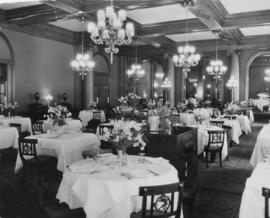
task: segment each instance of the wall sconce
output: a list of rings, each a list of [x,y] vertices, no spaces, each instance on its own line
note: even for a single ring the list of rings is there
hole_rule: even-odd
[[[53,99],[53,96],[52,96],[48,94],[48,95],[45,96],[45,100],[46,100],[48,104],[48,106]]]

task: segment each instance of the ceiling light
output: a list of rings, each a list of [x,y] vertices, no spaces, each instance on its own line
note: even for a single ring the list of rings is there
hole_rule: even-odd
[[[126,18],[126,11],[122,9],[118,11],[118,14],[114,11],[113,0],[111,0],[111,5],[104,10],[97,10],[97,23],[89,22],[87,28],[92,40],[97,44],[105,44],[106,47],[105,50],[106,53],[110,53],[111,57],[111,64],[113,60],[113,54],[119,53],[119,48],[115,47],[118,46],[130,44],[134,35],[134,28],[133,23],[129,22],[126,25],[124,30],[123,25]]]

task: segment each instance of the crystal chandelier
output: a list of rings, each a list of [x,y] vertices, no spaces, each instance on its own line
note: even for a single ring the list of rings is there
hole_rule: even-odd
[[[135,51],[135,64],[132,64],[131,68],[128,71],[127,69],[127,73],[128,77],[133,78],[135,78],[135,80],[139,80],[140,78],[144,77],[145,73],[145,72],[142,68],[140,64],[138,64],[137,59],[137,42],[136,40]]]
[[[264,79],[266,82],[270,82],[270,69],[266,69],[265,71],[266,77],[265,75]]]
[[[164,73],[162,72],[157,72],[156,74],[155,72],[155,77],[158,79],[163,79],[164,77]]]
[[[84,53],[83,35],[83,32],[82,31],[82,36],[81,53],[76,54],[76,59],[72,60],[71,62],[71,66],[76,73],[77,71],[82,78],[83,81],[84,79],[88,72],[92,70],[95,65],[95,61],[94,63],[90,58],[90,55],[86,53]],[[85,21],[84,20],[84,18],[82,18],[81,22]]]
[[[118,16],[114,10],[113,0],[111,0],[111,5],[104,10],[98,10],[97,15],[97,24],[93,22],[89,22],[87,27],[90,34],[92,40],[98,45],[103,44],[106,46],[105,51],[106,53],[110,53],[111,57],[111,64],[113,61],[113,54],[119,53],[119,49],[115,46],[120,46],[125,44],[130,44],[134,35],[134,27],[132,23],[128,22],[125,27],[125,30],[123,27],[124,22],[126,19],[126,11],[122,9],[118,11]]]
[[[172,85],[169,79],[166,77],[161,85],[162,88],[167,89],[168,89],[172,87]]]
[[[226,72],[227,71],[227,67],[223,65],[223,61],[219,60],[218,61],[217,50],[217,38],[218,38],[216,35],[216,59],[211,61],[210,60],[210,64],[211,65],[207,66],[206,71],[207,71],[209,75],[213,76],[216,81],[220,79]]]
[[[175,64],[176,67],[182,67],[184,73],[188,73],[190,71],[190,67],[195,66],[198,64],[201,58],[200,54],[194,53],[196,52],[196,48],[193,46],[188,44],[188,12],[187,8],[194,5],[194,1],[190,1],[180,0],[180,4],[184,7],[185,7],[186,13],[186,41],[184,46],[182,46],[178,47],[178,54],[173,56],[173,60]],[[190,3],[193,2],[193,4]]]
[[[238,87],[238,81],[233,77],[235,76],[231,76],[227,83],[226,82],[226,86],[230,89],[232,89]]]

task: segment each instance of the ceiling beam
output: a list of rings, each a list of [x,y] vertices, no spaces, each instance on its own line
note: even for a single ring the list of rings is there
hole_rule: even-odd
[[[56,0],[58,1],[54,1],[45,3],[46,4],[53,7],[57,8],[70,14],[74,14],[79,12],[80,11],[84,11],[84,4],[77,0]]]
[[[247,12],[243,13],[239,13],[228,15],[225,18],[222,24],[222,27],[225,28],[237,28],[246,27],[263,26],[270,25],[270,10],[264,10],[266,11]]]

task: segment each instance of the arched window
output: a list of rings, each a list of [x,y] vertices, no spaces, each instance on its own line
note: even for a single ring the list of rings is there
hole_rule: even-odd
[[[14,77],[13,68],[14,62],[13,51],[9,41],[6,36],[2,33],[0,31],[0,103],[3,104],[10,102],[14,100],[14,88],[15,90],[14,83]]]

